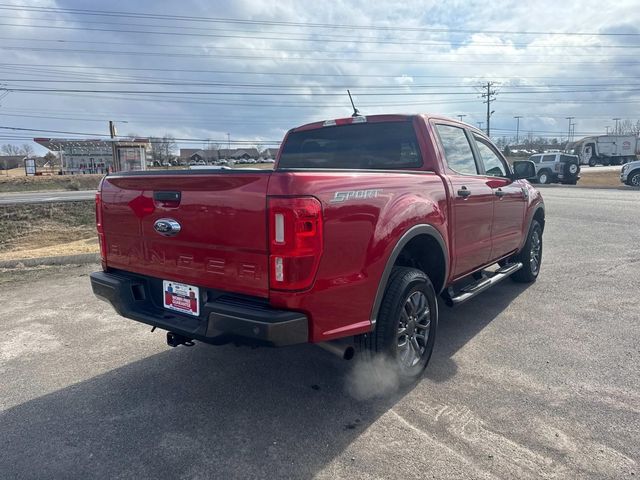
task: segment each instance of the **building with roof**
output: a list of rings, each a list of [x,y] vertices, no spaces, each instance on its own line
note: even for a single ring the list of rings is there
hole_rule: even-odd
[[[236,149],[180,149],[180,158],[181,162],[198,162],[203,161],[206,163],[213,163],[222,160],[240,160],[257,159],[262,156],[268,158],[260,154],[256,148],[238,148]],[[269,149],[271,150],[275,150],[276,153],[278,149]]]
[[[106,173],[110,171],[122,171],[143,170],[147,169],[147,153],[150,148],[149,138],[133,138],[125,140],[97,139],[34,138],[35,142],[60,156],[61,170],[62,174]]]

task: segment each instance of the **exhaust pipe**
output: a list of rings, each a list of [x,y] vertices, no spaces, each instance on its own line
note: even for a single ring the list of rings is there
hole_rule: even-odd
[[[179,334],[172,332],[167,332],[167,344],[172,347],[176,347],[180,345],[190,346],[189,347],[194,345],[194,341],[191,339]]]
[[[322,342],[315,344],[319,347],[339,357],[344,360],[350,360],[354,358],[355,352],[355,348],[351,344],[344,341],[336,340],[337,341]]]

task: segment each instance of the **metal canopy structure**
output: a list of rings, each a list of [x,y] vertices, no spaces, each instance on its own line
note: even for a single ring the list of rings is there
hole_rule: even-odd
[[[146,170],[146,152],[150,145],[149,138],[109,139],[81,139],[59,138],[33,138],[35,142],[51,151],[59,154],[62,167],[62,174],[95,173],[105,173],[113,171]]]

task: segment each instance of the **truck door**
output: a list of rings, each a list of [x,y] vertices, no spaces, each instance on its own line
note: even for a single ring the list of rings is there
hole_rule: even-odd
[[[453,248],[453,257],[452,270],[454,279],[460,277],[486,264],[491,252],[491,227],[493,216],[493,190],[487,184],[485,177],[480,174],[480,170],[474,156],[469,137],[465,129],[453,125],[437,124],[436,128],[444,155],[451,194],[450,206],[451,212],[450,232]]]
[[[514,182],[509,176],[509,170],[505,161],[489,141],[474,133],[474,144],[485,176],[484,180],[487,186],[493,190],[493,218],[491,235],[492,245],[490,256],[490,260],[496,260],[516,250],[520,246],[523,234],[523,226],[527,199],[525,190],[518,182]]]

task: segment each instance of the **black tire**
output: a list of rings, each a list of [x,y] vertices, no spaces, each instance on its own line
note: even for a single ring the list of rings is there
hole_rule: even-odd
[[[433,350],[438,321],[436,294],[433,285],[425,273],[417,269],[405,267],[394,267],[388,281],[378,315],[374,332],[356,337],[356,344],[362,356],[368,359],[383,357],[391,360],[393,369],[398,373],[401,383],[406,384],[417,380],[427,366]],[[412,338],[419,347],[417,356]],[[425,303],[415,303],[415,310],[410,309],[418,299]],[[403,326],[407,333],[401,334]]]
[[[640,187],[640,171],[635,171],[628,176],[627,181],[627,185],[636,187]]]
[[[539,222],[534,219],[531,224],[525,245],[521,251],[511,259],[512,262],[521,262],[524,266],[519,270],[511,275],[512,280],[519,283],[530,283],[535,282],[539,274],[542,261],[543,246],[542,237],[542,228]],[[532,249],[538,248],[537,256],[532,255]]]
[[[593,158],[590,158],[589,162],[589,166],[591,167],[595,167],[597,163],[595,158],[591,157]]]
[[[537,180],[537,182],[541,184],[547,184],[551,183],[552,180],[550,172],[547,170],[543,170],[538,173]]]

